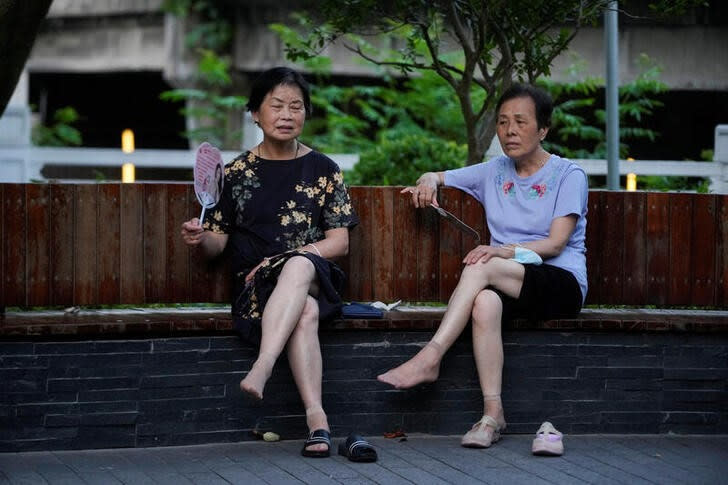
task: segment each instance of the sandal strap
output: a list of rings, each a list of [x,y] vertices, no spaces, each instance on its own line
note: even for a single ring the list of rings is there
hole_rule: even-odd
[[[562,436],[562,433],[557,430],[556,429],[550,422],[546,421],[541,426],[537,432],[537,434],[553,434],[558,436]]]
[[[330,441],[330,435],[328,431],[321,429],[310,432],[309,436],[305,443],[305,446],[308,446],[321,443],[326,444],[330,446],[331,442]]]
[[[488,426],[492,427],[495,431],[499,431],[500,430],[498,424],[495,419],[488,415],[484,415],[479,422],[477,422],[475,426]]]

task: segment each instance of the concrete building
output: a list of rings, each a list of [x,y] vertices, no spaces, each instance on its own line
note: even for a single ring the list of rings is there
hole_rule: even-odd
[[[187,143],[179,134],[185,127],[185,119],[178,114],[179,106],[159,100],[159,93],[173,87],[186,86],[194,70],[184,41],[185,27],[184,22],[162,10],[163,0],[54,0],[27,64],[26,86],[19,87],[20,98],[16,95],[13,106],[23,106],[27,100],[42,119],[47,120],[56,108],[72,105],[84,116],[79,126],[87,146],[118,146],[121,129],[132,127],[137,134],[137,146],[141,148],[185,148]],[[713,0],[712,5],[668,25],[661,25],[625,16],[621,16],[619,40],[621,80],[630,80],[638,73],[636,61],[643,52],[663,68],[662,80],[672,89],[669,97],[675,106],[653,128],[669,132],[680,132],[698,146],[712,148],[714,125],[728,122],[728,30],[728,2]],[[235,24],[233,55],[234,68],[242,80],[269,67],[286,63],[283,47],[277,36],[267,27],[270,22],[288,22],[291,15],[303,2],[296,0],[247,0],[234,8]],[[600,26],[582,29],[568,51],[555,61],[552,74],[555,80],[567,80],[571,76],[569,67],[577,63],[583,67],[579,75],[604,77],[604,34]],[[366,81],[376,79],[376,71],[342,48],[333,48],[328,53],[333,58],[333,75]],[[638,13],[646,12],[646,1],[638,9]]]

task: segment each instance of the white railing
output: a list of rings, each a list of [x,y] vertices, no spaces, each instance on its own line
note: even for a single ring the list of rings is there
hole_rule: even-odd
[[[131,163],[140,168],[193,169],[196,154],[194,150],[140,149],[129,154],[123,153],[120,149],[104,148],[55,148],[30,146],[32,147],[0,148],[0,182],[25,182],[47,179],[42,174],[42,169],[47,166],[64,166],[104,168],[115,167],[119,169],[120,179],[122,163]],[[343,170],[349,170],[358,162],[359,154],[328,154]],[[230,161],[241,152],[235,151],[222,151],[222,157],[225,162]],[[3,167],[6,163],[12,163],[14,168]],[[60,180],[65,183],[72,180]]]
[[[193,167],[195,154],[193,150],[140,149],[130,154],[124,154],[120,149],[102,148],[53,148],[28,146],[24,147],[0,146],[0,182],[28,182],[34,180],[45,180],[42,174],[43,167],[49,165],[95,167],[118,167],[121,175],[121,164],[130,162],[139,167],[146,167],[188,169]],[[631,161],[621,160],[619,164],[620,174],[634,173],[638,176],[645,175],[706,177],[711,181],[710,190],[715,193],[728,194],[728,125],[718,125],[715,130],[715,149],[713,162],[659,161]],[[607,160],[576,160],[589,175],[607,175]],[[350,170],[359,160],[359,154],[329,154],[343,170]],[[238,155],[236,151],[226,151],[221,154],[226,162]]]

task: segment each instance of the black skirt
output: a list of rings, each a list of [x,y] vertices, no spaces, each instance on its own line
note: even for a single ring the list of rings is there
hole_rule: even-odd
[[[261,328],[261,321],[263,312],[270,296],[278,282],[278,278],[286,262],[291,258],[297,256],[306,257],[313,264],[317,274],[317,281],[319,288],[317,299],[319,310],[319,320],[324,321],[334,318],[340,315],[342,304],[340,292],[345,282],[345,276],[342,270],[334,263],[311,253],[299,251],[290,251],[272,257],[257,270],[252,281],[244,285],[237,295],[232,306],[232,318],[235,329],[243,339],[256,346],[260,345],[262,333]]]

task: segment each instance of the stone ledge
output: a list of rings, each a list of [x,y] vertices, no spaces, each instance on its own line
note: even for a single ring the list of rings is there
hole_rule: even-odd
[[[107,337],[120,336],[152,336],[210,334],[233,334],[229,307],[215,308],[94,310],[81,310],[77,312],[51,311],[25,312],[7,312],[0,320],[0,337],[7,338]],[[578,318],[531,322],[524,320],[512,321],[505,330],[606,331],[635,332],[659,332],[728,333],[728,311],[712,310],[633,309],[584,309]],[[444,307],[401,307],[396,310],[386,312],[383,319],[340,319],[322,324],[322,329],[339,331],[356,330],[382,330],[431,331],[437,328],[444,312]]]

